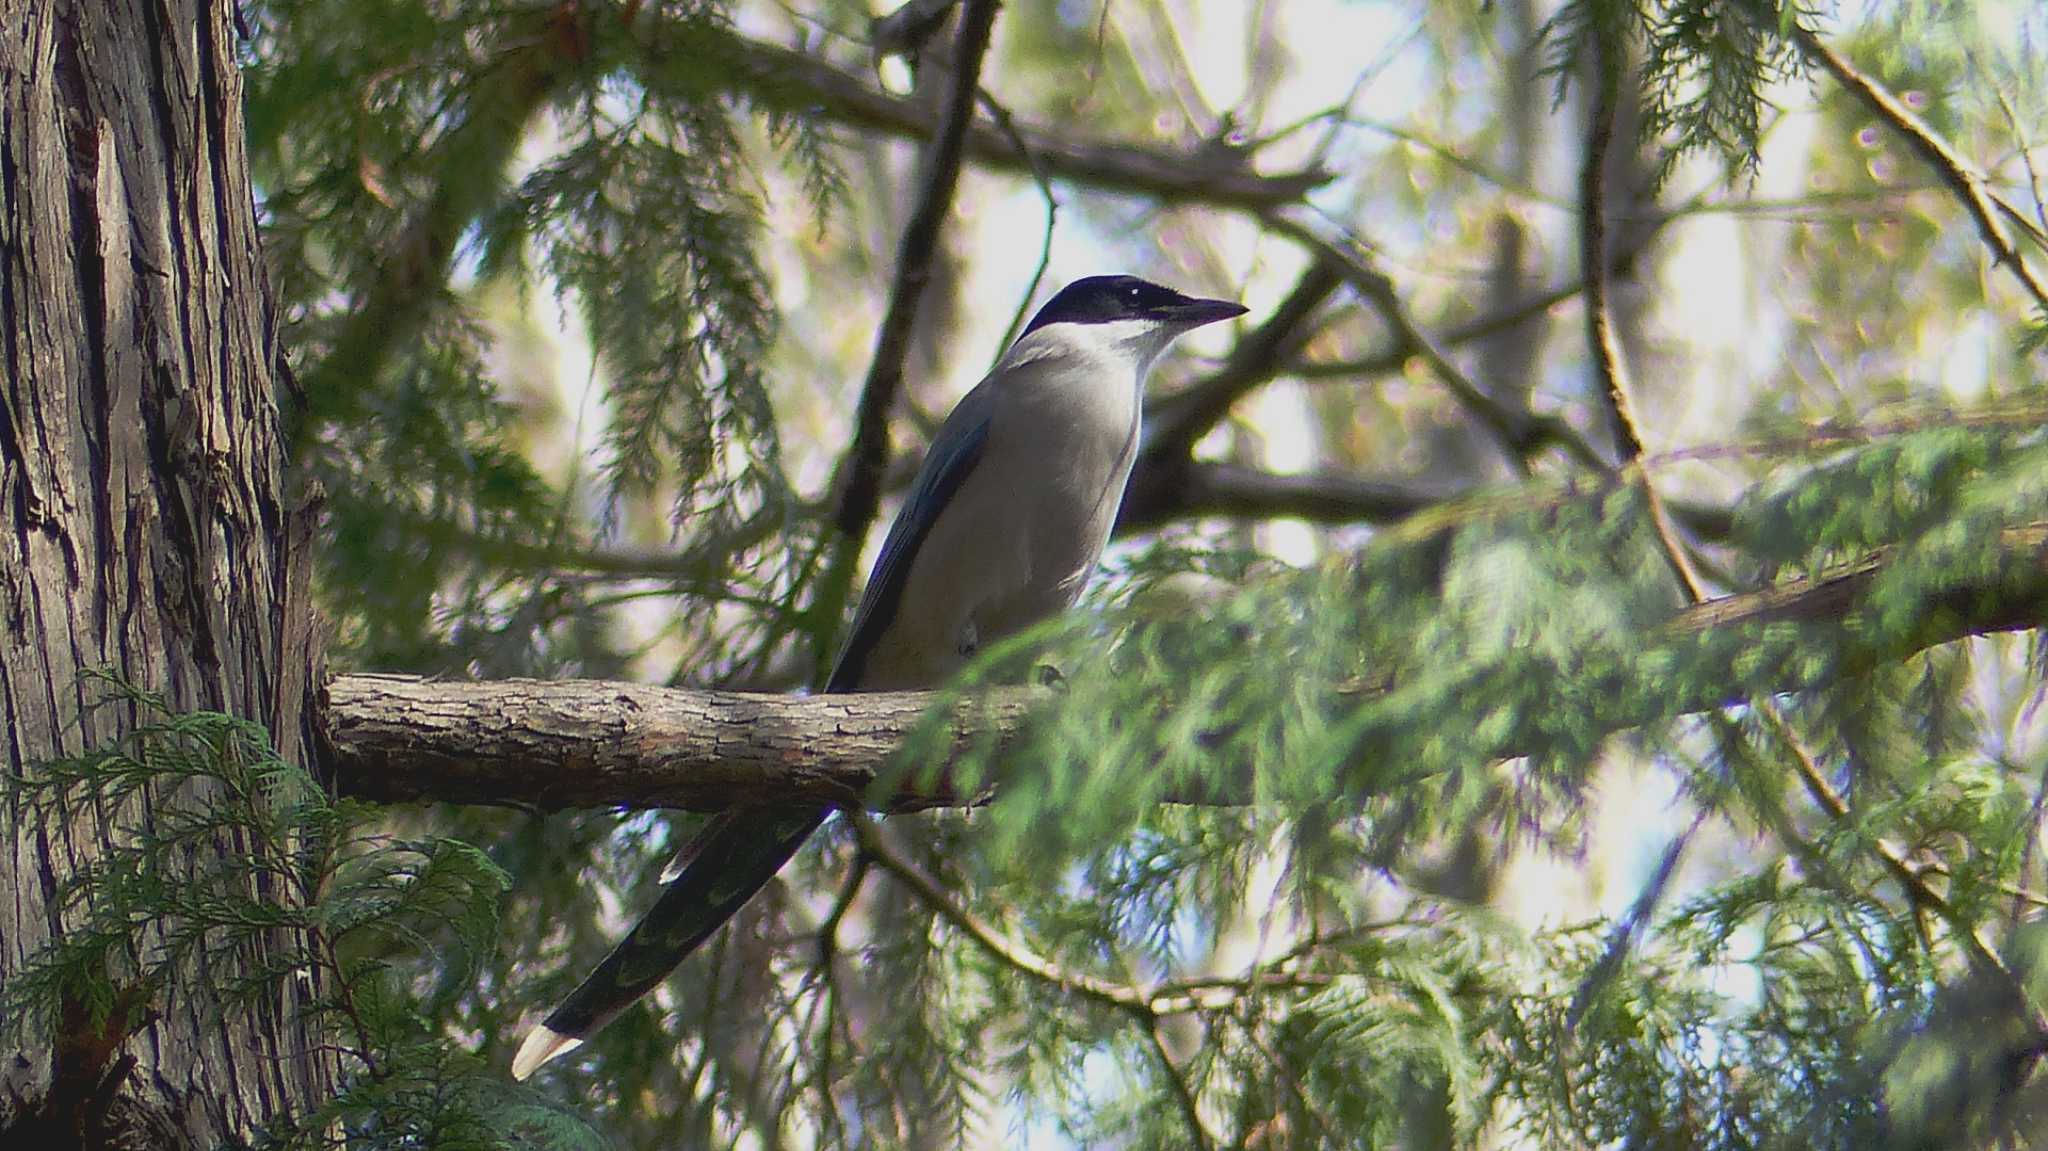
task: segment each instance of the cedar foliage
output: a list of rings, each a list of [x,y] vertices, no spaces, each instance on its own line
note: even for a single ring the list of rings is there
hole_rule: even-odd
[[[1558,199],[1513,111],[1532,96],[1558,101],[1544,131],[1574,140],[1589,69],[1617,69],[1636,105],[1638,242],[1717,214],[1785,216],[1777,362],[1747,369],[1748,412],[1686,461],[1652,461],[1667,495],[1736,499],[1723,527],[1687,537],[1720,592],[1882,564],[1839,617],[1673,631],[1683,603],[1634,470],[1605,474],[1551,450],[1508,461],[1426,377],[1344,366],[1382,348],[1385,319],[1356,298],[1329,305],[1271,373],[1319,381],[1304,401],[1320,458],[1348,470],[1457,482],[1423,513],[1318,527],[1312,561],[1283,563],[1231,517],[1178,523],[1119,552],[1084,611],[989,653],[960,689],[1061,669],[1059,697],[1008,754],[954,765],[960,782],[998,784],[987,809],[830,826],[715,944],[533,1090],[510,1090],[491,1069],[641,907],[687,816],[364,810],[331,802],[224,716],[164,717],[127,748],[17,780],[24,801],[52,804],[164,780],[205,779],[235,801],[112,856],[79,887],[95,928],[7,991],[10,1023],[37,1027],[65,994],[107,1010],[186,949],[289,926],[338,945],[319,956],[351,1086],[325,1113],[280,1123],[279,1141],[373,1147],[577,1143],[596,1129],[614,1146],[924,1146],[1050,1138],[1081,1146],[2038,1147],[2044,1116],[2041,650],[2036,631],[1930,645],[1961,588],[2042,600],[2038,531],[2048,514],[2041,310],[2002,282],[1934,172],[1801,65],[1799,27],[1831,38],[1970,156],[2005,155],[2046,111],[2038,57],[1944,5],[1905,5],[1839,28],[1804,7],[1755,0],[1569,0],[1565,4],[1409,5],[1416,71],[1435,92],[1388,133],[1350,105],[1288,127],[1246,110],[1209,143],[1265,165],[1315,157],[1335,169],[1339,223],[1378,235],[1413,309],[1441,334],[1499,302],[1479,275],[1420,275],[1408,265],[1485,266],[1503,220],[1529,235]],[[764,28],[860,75],[865,12],[841,4],[276,0],[248,5],[251,139],[277,293],[297,369],[299,466],[328,490],[321,586],[343,664],[452,674],[664,674],[681,683],[792,688],[827,654],[841,624],[819,600],[835,440],[869,347],[826,300],[872,293],[915,171],[868,123],[749,65],[741,47]],[[1086,12],[1015,5],[984,84],[1026,121],[1158,147],[1160,35]],[[1636,834],[1620,900],[1587,898],[1532,927],[1512,874],[1530,859],[1593,860],[1601,802],[1648,779],[1670,790],[1675,834]],[[257,904],[152,882],[176,837],[230,828],[280,847],[232,864],[290,881],[295,897]],[[1592,429],[1605,419],[1582,346],[1543,332],[1539,310],[1525,379],[1496,377],[1502,358],[1456,350],[1493,389]],[[581,313],[601,378],[586,411],[556,411],[528,351],[523,302],[552,291]],[[1809,89],[1819,128],[1805,155],[1815,193],[1787,202],[1754,193],[1782,101]],[[1188,230],[1224,217],[1195,195],[1154,213],[1063,182],[1060,228]],[[1989,395],[1962,405],[1929,378],[1925,339],[1957,339],[1973,316]],[[979,363],[949,332],[966,256],[948,254],[934,288],[937,359]],[[542,460],[585,417],[603,427],[591,474]],[[1638,381],[1664,412],[1680,365],[1643,337]],[[804,264],[805,314],[780,317],[773,252]],[[1233,458],[1257,459],[1251,421],[1222,430]],[[1992,185],[2027,206],[2022,169],[2002,164]],[[1654,298],[1653,245],[1623,275]],[[1458,98],[1476,68],[1492,101]],[[663,604],[655,635],[628,610]]]

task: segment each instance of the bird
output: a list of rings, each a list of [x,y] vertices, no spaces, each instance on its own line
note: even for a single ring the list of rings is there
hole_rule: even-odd
[[[935,435],[870,573],[849,634],[822,691],[826,693],[924,689],[938,686],[970,661],[980,647],[1024,630],[1072,606],[1091,575],[1110,534],[1139,446],[1144,380],[1165,349],[1185,332],[1246,313],[1237,302],[1194,297],[1132,275],[1103,275],[1074,280],[1048,299],[983,379],[958,402]],[[771,879],[832,811],[824,808],[733,808],[714,817],[669,866],[661,896],[628,935],[521,1044],[510,1070],[517,1081],[578,1046],[661,981]]]

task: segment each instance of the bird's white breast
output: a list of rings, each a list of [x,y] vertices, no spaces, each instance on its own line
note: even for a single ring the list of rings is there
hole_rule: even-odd
[[[975,643],[986,645],[1037,623],[1071,605],[1100,559],[1135,458],[1143,376],[1156,354],[1144,332],[1118,332],[1127,325],[1054,325],[1021,339],[976,390],[991,389],[987,440],[978,463],[933,525],[910,571],[896,625],[871,656],[863,683],[868,687],[920,686],[941,680],[967,661]]]

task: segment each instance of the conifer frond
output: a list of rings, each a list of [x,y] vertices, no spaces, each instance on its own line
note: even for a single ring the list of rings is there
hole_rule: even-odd
[[[367,825],[370,809],[335,800],[304,770],[276,758],[260,725],[219,713],[168,713],[160,700],[104,673],[91,678],[105,705],[132,708],[140,721],[118,745],[37,766],[0,783],[29,826],[84,811],[98,812],[110,831],[99,855],[77,867],[60,895],[68,926],[61,939],[31,956],[0,997],[0,1022],[8,1041],[35,1050],[74,1011],[100,1026],[123,1004],[148,1006],[198,972],[237,972],[201,1000],[227,1011],[268,1011],[285,1001],[318,1020],[316,1030],[342,1057],[339,1093],[304,1115],[273,1115],[263,1146],[296,1149],[592,1147],[602,1143],[582,1121],[502,1086],[496,1076],[428,1022],[434,1006],[406,986],[430,972],[465,980],[461,954],[479,961],[498,947],[498,906],[510,877],[479,850],[449,838],[392,841]],[[260,940],[268,962],[245,963]]]

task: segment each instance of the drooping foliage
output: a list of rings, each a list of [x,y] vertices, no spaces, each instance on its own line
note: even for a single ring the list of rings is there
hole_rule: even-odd
[[[774,119],[776,151],[748,150],[749,119],[724,98],[735,65],[721,49],[730,14],[718,3],[665,4],[641,18],[637,6],[397,2],[381,4],[286,3],[258,5],[250,40],[250,151],[266,215],[267,250],[303,397],[295,415],[304,468],[326,491],[334,608],[369,661],[434,668],[484,645],[529,643],[586,607],[575,590],[511,586],[489,562],[493,544],[583,541],[589,505],[604,505],[600,528],[622,515],[620,502],[665,491],[675,523],[688,522],[694,547],[674,563],[708,599],[779,584],[792,500],[762,368],[776,328],[768,280],[752,239],[761,217],[759,164],[779,156],[801,166],[821,205],[835,179],[802,117]],[[494,379],[508,303],[544,289],[576,309],[596,351],[605,394],[596,484],[549,485],[520,442],[523,424],[553,417],[554,398]],[[478,628],[487,636],[450,648],[446,636]]]
[[[284,1148],[322,1147],[338,1139],[366,1147],[490,1148],[536,1141],[553,1147],[602,1146],[599,1136],[574,1115],[509,1086],[437,1032],[452,999],[465,995],[495,941],[508,875],[476,847],[446,836],[398,837],[378,828],[373,807],[333,799],[305,768],[277,759],[260,724],[216,713],[172,714],[156,699],[106,675],[96,682],[97,706],[131,708],[139,722],[121,743],[5,779],[6,797],[41,822],[84,808],[117,813],[104,855],[74,873],[57,900],[73,928],[7,984],[0,1008],[10,1043],[56,1034],[80,1042],[128,1036],[194,972],[240,971],[233,985],[217,987],[225,1011],[258,1015],[283,1009],[317,1016],[332,1046],[315,1057],[343,1065],[342,1090],[309,1115],[278,1116],[263,1145]],[[260,940],[269,960],[256,968],[237,961]]]

